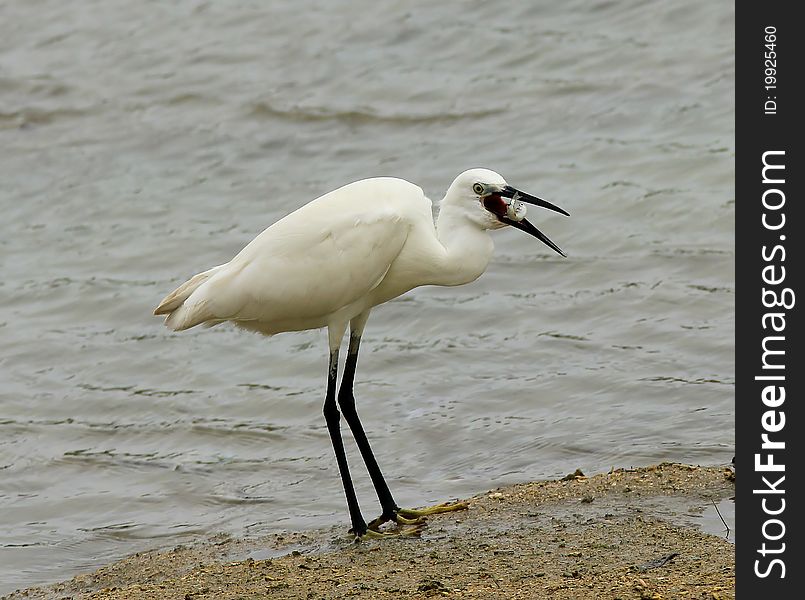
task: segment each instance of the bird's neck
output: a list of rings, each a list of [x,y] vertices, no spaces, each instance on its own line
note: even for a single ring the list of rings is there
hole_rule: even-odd
[[[461,285],[476,280],[485,270],[493,253],[494,245],[488,232],[473,222],[461,208],[446,204],[442,204],[436,222],[436,234],[444,249],[444,253],[434,284],[448,286]]]

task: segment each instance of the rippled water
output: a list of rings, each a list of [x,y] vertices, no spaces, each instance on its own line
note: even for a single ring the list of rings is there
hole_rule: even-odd
[[[234,3],[10,0],[0,8],[0,592],[61,579],[132,552],[222,531],[242,535],[349,522],[322,411],[327,337],[318,331],[264,338],[225,327],[172,335],[150,312],[166,292],[195,272],[226,261],[265,226],[323,192],[364,176],[395,175],[417,182],[436,201],[459,171],[479,165],[500,171],[512,184],[561,205],[574,216],[540,215],[540,225],[570,256],[565,260],[517,230],[496,233],[497,254],[484,277],[465,288],[423,288],[375,310],[365,335],[357,386],[358,408],[398,502],[407,506],[472,494],[505,483],[668,460],[708,464],[728,462],[733,455],[734,110],[733,7],[731,2],[620,2],[460,3],[407,2],[391,7],[371,2]],[[347,447],[367,518],[378,510],[352,441]]]

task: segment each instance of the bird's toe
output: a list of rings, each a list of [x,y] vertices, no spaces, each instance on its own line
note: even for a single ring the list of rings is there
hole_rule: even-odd
[[[469,509],[469,503],[465,502],[449,502],[419,509],[399,509],[397,512],[397,516],[405,519],[412,519],[423,518],[430,515]]]
[[[426,523],[427,519],[425,516],[406,517],[402,515],[398,512],[394,516],[393,520],[399,525],[421,525]]]
[[[425,515],[402,514],[407,510],[398,508],[389,512],[385,512],[381,515],[373,520],[368,525],[368,529],[378,531],[382,525],[389,522],[393,522],[399,525],[421,525],[425,524],[427,520]]]
[[[415,525],[382,531],[375,529],[368,529],[364,534],[355,536],[355,542],[372,539],[385,539],[407,537],[420,537],[425,524],[424,521]]]

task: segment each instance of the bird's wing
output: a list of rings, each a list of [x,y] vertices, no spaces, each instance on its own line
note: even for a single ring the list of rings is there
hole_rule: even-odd
[[[267,324],[263,330],[272,330],[271,324],[297,329],[321,326],[326,317],[359,301],[379,284],[404,246],[410,230],[417,222],[430,219],[430,202],[419,187],[398,179],[372,179],[354,183],[329,193],[311,202],[272,225],[253,240],[233,259],[200,285],[165,322],[174,329],[185,329],[203,322],[249,321]]]
[[[379,284],[404,245],[409,230],[396,214],[376,214],[371,217],[345,217],[311,225],[303,232],[278,228],[243,255],[233,260],[233,269],[238,271],[226,284],[227,290],[219,292],[229,300],[228,307],[219,317],[236,320],[279,321],[314,318],[331,314],[359,300]],[[211,289],[218,287],[211,281]]]

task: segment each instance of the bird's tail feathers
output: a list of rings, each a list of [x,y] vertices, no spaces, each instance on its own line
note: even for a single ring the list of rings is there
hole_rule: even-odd
[[[169,328],[175,331],[181,331],[206,322],[214,318],[214,314],[208,309],[208,300],[203,299],[191,304],[185,303],[173,310],[165,319],[165,325]]]
[[[186,302],[197,289],[214,275],[224,265],[220,265],[194,276],[165,297],[154,311],[155,315],[168,315],[165,321],[165,325],[176,331],[187,329],[214,317],[212,313],[206,309],[207,301],[202,299],[188,305]]]

